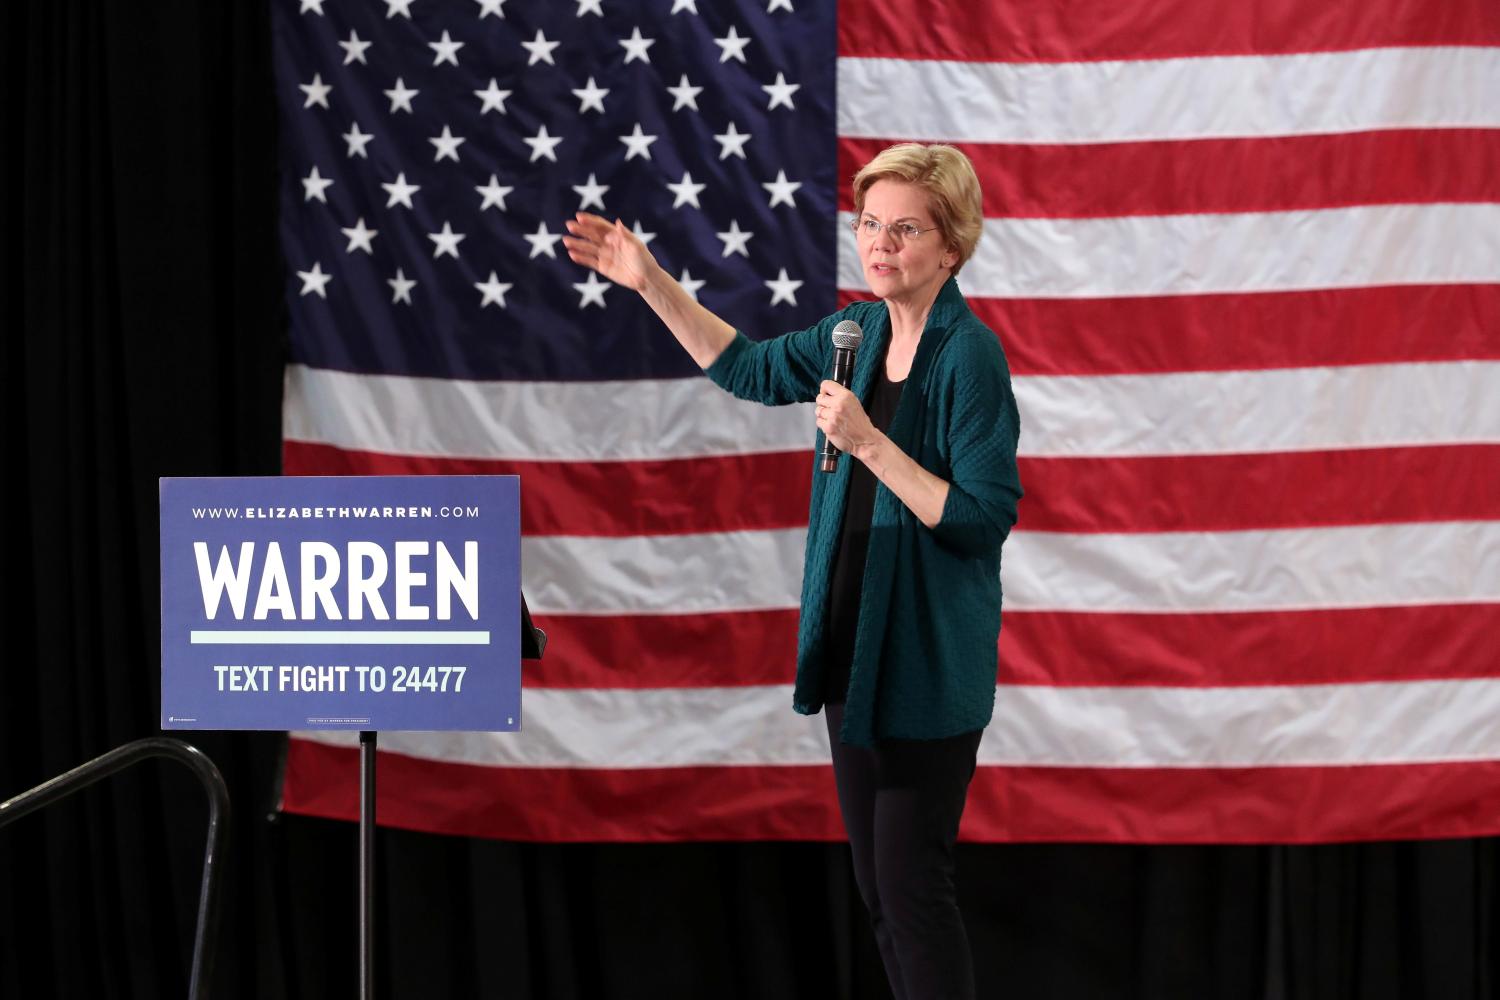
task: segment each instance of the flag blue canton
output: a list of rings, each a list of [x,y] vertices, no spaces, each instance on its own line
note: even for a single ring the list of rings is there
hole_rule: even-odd
[[[526,0],[274,0],[275,74],[282,121],[282,246],[287,260],[293,360],[315,367],[355,372],[492,380],[598,380],[687,376],[698,370],[633,292],[606,283],[570,262],[558,238],[581,207],[653,235],[649,249],[711,309],[755,338],[806,327],[836,306],[835,6],[829,2],[711,3],[706,0],[573,0],[561,4]]]

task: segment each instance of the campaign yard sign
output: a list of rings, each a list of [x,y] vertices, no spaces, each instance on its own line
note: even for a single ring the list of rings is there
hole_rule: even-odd
[[[518,730],[520,726],[520,555],[519,478],[513,476],[163,478],[160,483],[161,583],[162,729]]]

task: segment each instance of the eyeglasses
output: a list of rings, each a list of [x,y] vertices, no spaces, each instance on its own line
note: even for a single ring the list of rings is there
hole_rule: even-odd
[[[938,227],[923,229],[909,222],[882,223],[870,218],[851,220],[850,229],[858,235],[874,238],[883,230],[887,230],[894,239],[903,243],[917,240],[926,232],[935,231]]]

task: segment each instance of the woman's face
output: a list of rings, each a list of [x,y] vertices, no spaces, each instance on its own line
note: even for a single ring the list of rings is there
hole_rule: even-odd
[[[936,228],[925,191],[914,185],[899,180],[883,179],[876,182],[867,190],[861,219],[887,224],[872,236],[860,225],[856,238],[865,277],[875,295],[884,300],[930,302],[949,275],[955,256],[945,245],[943,234]],[[925,231],[915,237],[902,237],[897,231],[906,224]]]

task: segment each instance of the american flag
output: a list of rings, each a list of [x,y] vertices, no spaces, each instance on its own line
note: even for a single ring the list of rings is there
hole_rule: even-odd
[[[1022,415],[1020,521],[1006,545],[998,696],[961,832],[969,840],[1302,841],[1500,833],[1500,8],[1490,0],[1348,0],[1311,10],[1290,0],[985,0],[828,3],[809,0],[274,0],[277,92],[282,114],[282,230],[294,357],[286,374],[285,471],[289,474],[518,473],[523,489],[523,587],[550,639],[545,661],[526,668],[522,734],[382,734],[381,821],[421,829],[526,840],[839,838],[823,720],[794,715],[789,702],[814,426],[807,406],[767,409],[734,401],[710,385],[637,299],[568,263],[557,238],[578,208],[622,218],[708,307],[757,338],[801,328],[865,292],[847,223],[851,174],[881,147],[902,140],[954,142],[974,160],[985,188],[985,234],[959,285],[1007,350]],[[303,733],[290,740],[283,805],[293,811],[353,817],[358,793],[350,735]]]

